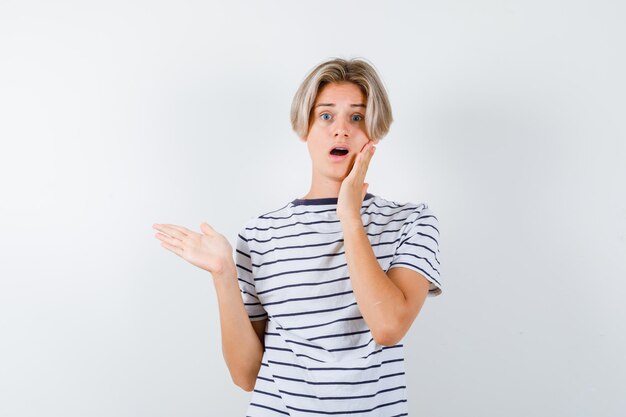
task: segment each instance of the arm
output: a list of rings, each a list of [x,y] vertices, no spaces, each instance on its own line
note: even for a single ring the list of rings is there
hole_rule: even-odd
[[[369,328],[375,341],[382,345],[393,345],[403,338],[420,310],[428,293],[429,283],[422,275],[407,268],[397,267],[389,270],[387,275],[381,268],[372,249],[361,220],[360,208],[368,186],[364,181],[368,166],[375,149],[374,142],[370,141],[360,151],[348,176],[343,180],[339,193],[337,213],[343,229],[345,251],[349,274],[355,298],[365,321]]]
[[[394,345],[404,337],[420,310],[428,293],[429,283],[421,274],[408,268],[396,267],[389,270],[387,274],[381,268],[376,258],[366,234],[361,219],[356,217],[342,221],[346,259],[355,298],[365,321],[370,329],[376,342],[382,345]]]
[[[232,247],[226,238],[217,232],[208,223],[202,223],[201,228],[201,234],[180,226],[168,224],[154,224],[153,228],[160,231],[154,236],[162,241],[162,246],[190,263],[211,273],[213,278],[218,300],[220,317],[223,355],[234,383],[247,391],[252,391],[261,365],[263,347],[261,333],[260,324],[252,325],[244,305],[242,295],[239,287],[237,270],[232,255]]]
[[[220,318],[222,345],[223,355],[234,383],[246,391],[253,390],[260,367],[263,354],[263,343],[262,343],[266,320],[251,322],[244,306],[237,280],[237,272],[234,262],[223,273],[213,275],[214,283],[218,299]]]

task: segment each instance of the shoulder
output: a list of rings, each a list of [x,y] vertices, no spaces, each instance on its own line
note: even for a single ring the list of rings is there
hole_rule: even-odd
[[[255,235],[259,231],[266,231],[274,228],[278,225],[289,223],[293,217],[293,213],[291,209],[291,201],[279,208],[248,218],[241,229],[239,234],[246,239]]]
[[[406,222],[412,222],[425,217],[433,218],[437,221],[435,214],[427,202],[422,202],[418,203],[412,202],[402,202],[385,198],[375,195],[370,204],[371,209],[381,213],[392,215],[396,218],[402,218],[406,220]]]

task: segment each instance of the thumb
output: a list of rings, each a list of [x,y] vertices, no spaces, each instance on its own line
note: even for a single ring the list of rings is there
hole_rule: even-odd
[[[214,234],[215,232],[215,230],[207,223],[205,222],[200,225],[200,227],[201,231],[205,234],[207,235]]]

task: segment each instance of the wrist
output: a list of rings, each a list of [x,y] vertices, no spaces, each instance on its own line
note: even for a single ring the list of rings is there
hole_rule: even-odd
[[[232,259],[225,261],[222,267],[217,270],[212,271],[211,274],[215,280],[227,280],[235,278],[236,279],[238,274],[237,273],[237,269],[235,264]]]
[[[349,216],[340,219],[340,222],[344,230],[349,229],[362,229],[363,227],[363,223],[361,217],[353,216]]]

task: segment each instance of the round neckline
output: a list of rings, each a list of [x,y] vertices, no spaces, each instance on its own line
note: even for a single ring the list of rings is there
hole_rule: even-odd
[[[338,201],[338,197],[327,197],[325,198],[301,199],[295,199],[290,203],[295,206],[302,205],[336,205]],[[364,201],[374,197],[374,195],[370,193],[366,193],[366,194],[363,200]]]

